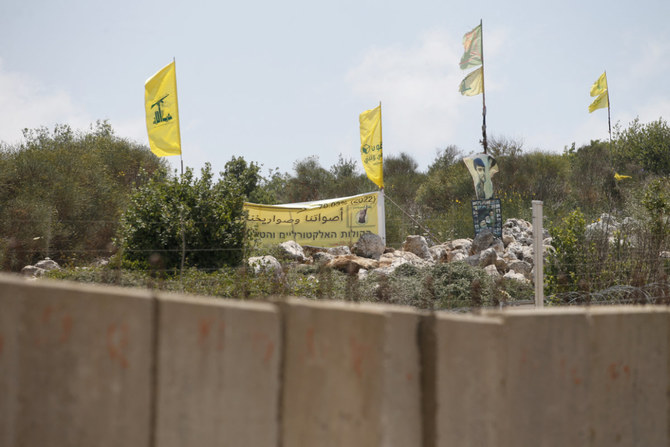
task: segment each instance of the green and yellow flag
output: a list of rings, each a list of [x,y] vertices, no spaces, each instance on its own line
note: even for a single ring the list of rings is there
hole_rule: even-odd
[[[590,92],[590,97],[598,96],[608,90],[607,83],[606,72],[604,72],[592,86]]]
[[[175,61],[173,61],[145,82],[145,105],[147,129],[151,151],[159,157],[181,154],[181,144],[178,109]]]
[[[463,38],[463,43],[465,51],[461,59],[460,64],[460,69],[466,69],[482,65],[482,25],[480,24],[471,31],[465,34]]]
[[[362,162],[368,178],[380,188],[384,188],[383,177],[382,136],[381,111],[381,104],[375,108],[361,113],[359,118],[360,126],[361,152]]]
[[[624,179],[629,179],[633,177],[626,175],[621,175],[615,172],[614,177],[616,181],[620,181]]]
[[[484,68],[480,67],[469,74],[464,78],[459,87],[460,93],[465,96],[474,96],[483,93],[483,69]]]
[[[589,105],[589,113],[601,108],[605,108],[609,107],[609,103],[608,88],[607,83],[606,72],[604,72],[592,86],[590,92],[591,97],[596,96],[598,97]]]

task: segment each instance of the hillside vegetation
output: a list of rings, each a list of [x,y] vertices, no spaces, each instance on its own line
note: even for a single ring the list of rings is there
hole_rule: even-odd
[[[99,258],[112,258],[111,267],[140,272],[163,272],[164,276],[194,269],[201,274],[239,266],[244,258],[253,253],[253,241],[245,240],[241,202],[284,203],[347,196],[376,189],[362,172],[359,160],[341,159],[328,169],[320,165],[317,156],[296,161],[290,174],[273,170],[263,173],[261,164],[235,156],[217,176],[208,164],[197,174],[189,169],[182,175],[167,170],[167,164],[142,145],[117,137],[108,123],[100,121],[84,132],[60,125],[51,131],[44,128],[24,131],[24,141],[16,145],[0,143],[0,268],[14,272],[47,256],[70,268],[88,264]],[[531,200],[544,201],[545,226],[553,236],[556,255],[548,267],[550,292],[588,289],[609,270],[617,273],[597,286],[665,281],[665,266],[658,255],[668,248],[670,201],[670,129],[663,119],[649,123],[634,121],[625,127],[616,125],[612,141],[594,141],[582,147],[568,146],[561,153],[524,149],[522,142],[503,137],[491,138],[488,151],[497,159],[500,171],[493,177],[494,195],[502,200],[503,220],[514,217],[531,221]],[[474,195],[473,181],[460,158],[464,155],[458,147],[441,148],[425,171],[419,171],[417,162],[409,153],[385,154],[387,246],[398,247],[409,234],[421,234],[433,243],[474,236],[470,205]],[[586,227],[604,214],[635,224],[600,242],[587,235]]]

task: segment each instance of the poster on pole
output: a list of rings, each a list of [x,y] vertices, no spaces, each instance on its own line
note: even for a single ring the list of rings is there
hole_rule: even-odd
[[[472,211],[475,237],[482,231],[487,229],[492,231],[496,237],[501,238],[502,236],[502,220],[501,203],[499,198],[494,199],[476,200],[472,200]]]

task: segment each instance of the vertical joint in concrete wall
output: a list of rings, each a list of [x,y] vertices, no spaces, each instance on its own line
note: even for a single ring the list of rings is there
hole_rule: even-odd
[[[159,362],[160,324],[160,302],[155,290],[151,292],[152,312],[151,316],[152,321],[148,322],[151,326],[150,377],[150,410],[149,447],[156,447],[158,412],[158,386]]]
[[[283,443],[283,413],[284,391],[285,348],[286,344],[286,311],[287,305],[285,300],[281,297],[274,298],[271,298],[277,308],[279,314],[280,336],[279,351],[278,382],[277,417],[277,447],[282,447]]]
[[[421,401],[422,423],[422,436],[423,440],[422,445],[425,447],[435,447],[437,430],[436,426],[437,422],[436,418],[437,412],[437,388],[436,384],[437,364],[437,344],[435,327],[436,318],[434,312],[422,318],[418,326],[418,337],[421,372]]]

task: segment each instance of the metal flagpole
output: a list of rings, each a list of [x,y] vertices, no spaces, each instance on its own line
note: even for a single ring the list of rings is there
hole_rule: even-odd
[[[484,153],[487,154],[487,148],[486,121],[486,106],[485,101],[484,64],[483,38],[483,21],[484,20],[480,19],[480,38],[481,50],[482,72],[482,91],[483,107],[482,114],[483,118],[482,131],[482,144],[484,149]]]
[[[378,229],[379,235],[382,239],[385,246],[386,243],[386,231],[385,227],[386,223],[385,218],[385,204],[384,187],[381,187],[379,196],[377,213],[378,211]],[[380,100],[379,104],[380,110],[380,133],[382,137],[382,149],[381,153],[382,157],[382,181],[383,179],[383,149],[382,114],[382,104]]]
[[[609,81],[607,81],[607,88],[606,93],[607,91],[608,111],[608,120],[609,138],[610,152],[612,148],[612,142],[611,121],[610,107],[609,86]],[[605,79],[607,79],[606,73],[606,69],[605,72]]]
[[[184,171],[183,164],[183,160],[181,144],[181,132],[179,127],[178,126],[179,139],[180,155],[181,174],[183,177]],[[177,98],[177,102],[178,100],[177,82],[176,67],[176,59],[173,55],[173,62],[175,66],[175,95]]]

